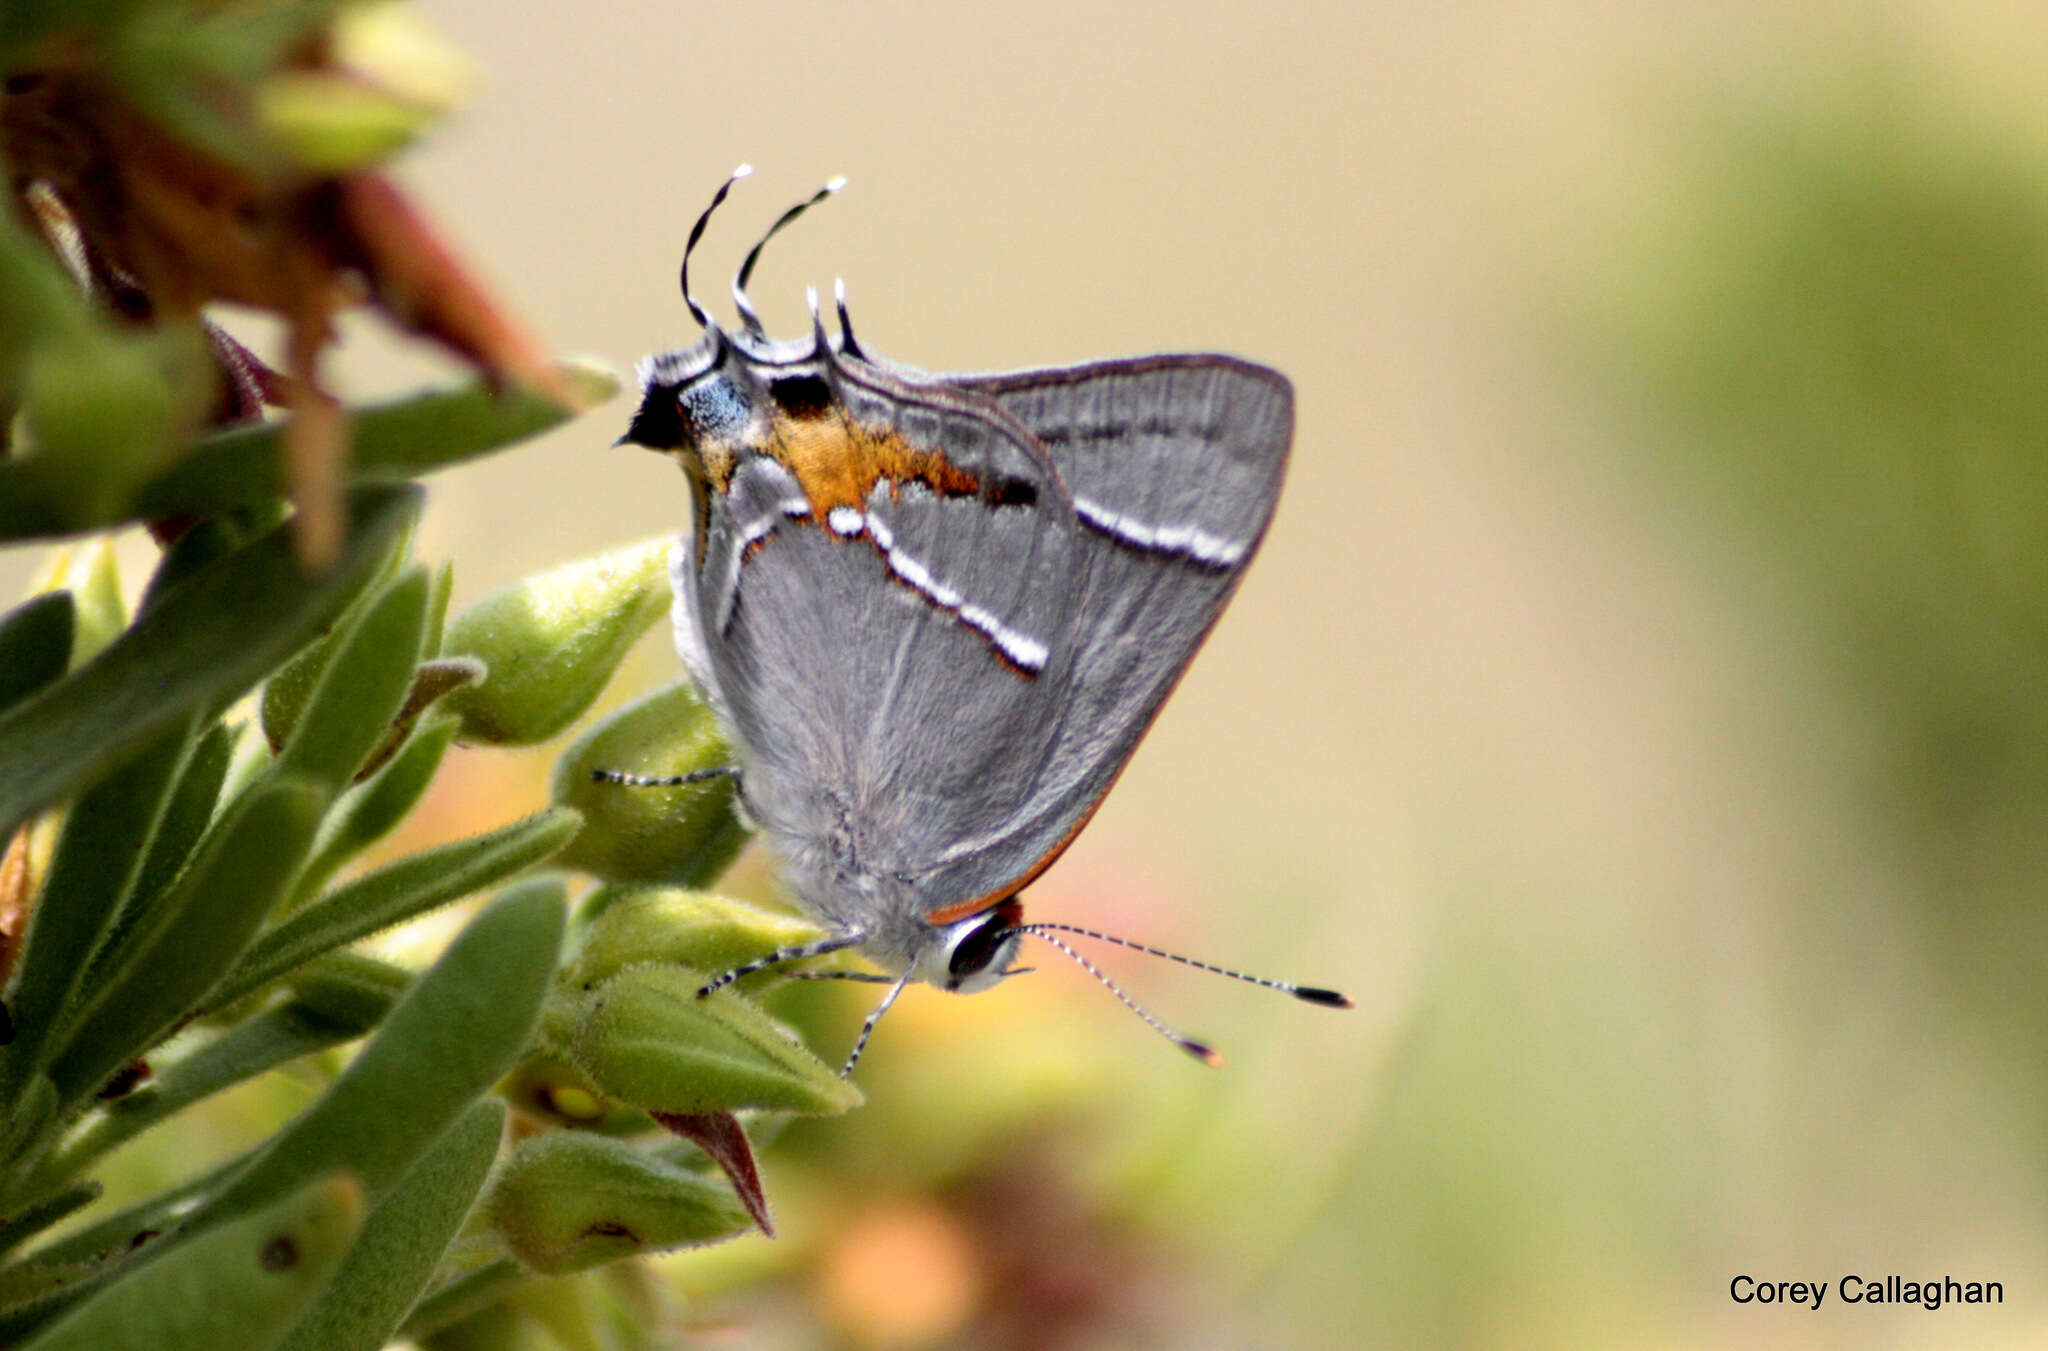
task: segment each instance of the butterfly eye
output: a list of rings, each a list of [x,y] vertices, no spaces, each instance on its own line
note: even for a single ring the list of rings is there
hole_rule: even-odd
[[[993,915],[962,938],[954,948],[948,963],[949,973],[959,981],[983,972],[996,961],[1013,936],[1007,917],[999,913]]]

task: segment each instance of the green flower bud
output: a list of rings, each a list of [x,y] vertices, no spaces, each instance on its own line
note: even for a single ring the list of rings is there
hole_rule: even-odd
[[[733,811],[734,793],[729,776],[676,787],[641,787],[594,780],[592,771],[607,770],[656,777],[670,777],[729,764],[729,755],[713,714],[686,683],[640,699],[601,721],[565,752],[555,767],[552,800],[582,812],[587,823],[559,861],[614,882],[698,887],[719,877],[744,845],[748,834]]]
[[[489,1203],[489,1215],[508,1248],[531,1269],[553,1275],[574,1272],[633,1255],[712,1243],[750,1229],[751,1217],[728,1186],[657,1159],[622,1142],[579,1132],[557,1132],[530,1139],[513,1154],[496,1184]]]
[[[824,938],[824,931],[804,920],[705,892],[663,889],[606,894],[607,889],[594,894],[584,905],[602,908],[586,934],[577,959],[565,975],[568,981],[586,987],[594,986],[627,967],[652,960],[719,974],[772,952]],[[788,971],[774,966],[741,979],[742,988],[755,988],[787,978]]]
[[[652,540],[545,572],[494,591],[471,606],[449,625],[442,655],[474,657],[489,672],[481,683],[454,691],[443,704],[462,719],[461,737],[466,741],[506,745],[532,745],[558,734],[590,707],[638,637],[668,610],[670,601],[666,573],[668,540]]]
[[[578,1067],[606,1094],[649,1111],[698,1114],[754,1108],[834,1115],[860,1104],[862,1096],[757,1007],[725,988],[699,999],[704,974],[674,965],[646,964],[625,969],[586,995],[581,1016],[569,1039],[569,1050]]]

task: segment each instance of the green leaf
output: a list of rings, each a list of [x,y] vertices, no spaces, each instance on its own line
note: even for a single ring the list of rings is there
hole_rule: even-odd
[[[607,769],[664,778],[732,763],[714,714],[687,684],[679,684],[636,701],[600,721],[563,753],[555,768],[550,792],[554,801],[582,812],[587,825],[562,855],[561,862],[610,881],[659,886],[702,887],[719,877],[746,844],[747,832],[734,810],[735,796],[730,777],[669,788],[632,787],[592,780],[592,770]]]
[[[266,1009],[170,1063],[154,1062],[155,1078],[141,1089],[103,1106],[85,1128],[68,1139],[48,1163],[47,1172],[57,1178],[72,1176],[98,1157],[189,1106],[286,1063],[359,1037],[375,1023],[336,1020],[297,1001]]]
[[[532,1270],[550,1274],[571,1273],[625,1257],[714,1242],[753,1228],[753,1219],[729,1186],[662,1161],[623,1142],[580,1132],[556,1132],[529,1139],[515,1152],[492,1191],[489,1216],[509,1250]]]
[[[331,795],[339,794],[387,736],[407,697],[425,634],[428,587],[427,570],[415,566],[368,604],[343,635],[276,761],[276,772],[294,775],[321,785]]]
[[[174,795],[175,786],[194,744],[189,722],[163,734],[130,763],[107,775],[73,802],[33,913],[11,1003],[18,1034],[0,1071],[0,1102],[27,1072],[45,1069],[60,1044],[61,1028],[80,1017],[79,994],[96,992],[87,978],[92,961],[115,934],[150,851],[152,838]]]
[[[672,965],[649,964],[625,969],[585,997],[569,1049],[578,1067],[607,1095],[649,1111],[700,1114],[756,1108],[814,1114],[841,1114],[863,1101],[858,1089],[829,1069],[765,1013],[727,988],[700,999],[704,974]]]
[[[100,1198],[105,1188],[97,1181],[85,1180],[64,1187],[0,1223],[0,1253],[6,1252],[65,1219]]]
[[[281,424],[252,424],[214,433],[193,442],[172,464],[123,503],[86,510],[68,500],[34,459],[0,462],[0,541],[52,536],[139,520],[185,515],[210,515],[233,507],[255,505],[285,495]],[[546,431],[566,420],[571,412],[542,395],[517,389],[495,394],[480,382],[351,411],[348,473],[352,483],[381,482],[420,475],[475,458]],[[617,391],[617,378],[588,366],[559,367],[580,407],[589,407]]]
[[[70,591],[57,591],[34,597],[0,617],[0,711],[4,711],[63,675],[69,664],[77,618],[75,602]]]
[[[452,718],[432,721],[407,740],[403,747],[369,779],[349,791],[325,818],[313,857],[303,874],[288,911],[296,911],[322,888],[339,867],[397,826],[425,794],[457,729]]]
[[[296,913],[264,934],[206,1001],[209,1009],[225,1006],[320,955],[465,896],[550,856],[572,835],[580,822],[573,812],[554,807],[490,833],[424,851],[355,880]]]
[[[446,1251],[478,1200],[497,1154],[506,1114],[503,1102],[488,1098],[475,1102],[375,1207],[336,1278],[284,1343],[285,1351],[379,1351],[388,1341],[430,1283]]]
[[[527,1277],[518,1264],[509,1258],[497,1258],[445,1282],[421,1300],[398,1330],[401,1337],[438,1348],[445,1344],[437,1338],[441,1332],[482,1313],[520,1285]]]
[[[317,637],[265,679],[259,703],[259,722],[266,741],[273,751],[280,751],[291,737],[306,706],[330,668],[344,639],[351,633],[367,611],[404,569],[411,552],[411,537],[417,529],[417,517],[409,525],[405,543],[387,552],[385,570],[351,602],[349,608]]]
[[[104,1287],[22,1345],[21,1351],[220,1351],[265,1351],[278,1345],[343,1260],[362,1220],[363,1188],[343,1175],[308,1184],[261,1210],[185,1241],[167,1240],[160,1256],[149,1249],[136,1269]]]
[[[367,1029],[376,1026],[417,979],[417,972],[356,950],[342,949],[327,954],[293,971],[285,980],[296,1002],[314,1016],[342,1025]]]
[[[59,1105],[56,1089],[47,1076],[38,1074],[30,1077],[22,1088],[4,1100],[5,1112],[0,1118],[0,1164],[11,1163],[37,1143],[57,1118]]]
[[[50,1072],[67,1101],[76,1101],[96,1090],[114,1071],[148,1049],[193,1012],[203,996],[236,961],[293,878],[310,845],[325,800],[316,788],[291,780],[274,780],[257,785],[223,816],[168,896],[150,912],[124,949],[96,973],[98,985]]]
[[[262,532],[229,513],[192,522],[165,548],[138,601],[137,616],[148,613],[183,582],[259,537]]]
[[[184,866],[213,819],[231,755],[233,736],[224,725],[217,723],[207,730],[188,760],[150,842],[149,853],[132,893],[136,898],[158,897]]]
[[[463,739],[501,745],[531,745],[557,735],[590,707],[637,639],[670,608],[666,573],[669,540],[656,539],[562,566],[493,591],[467,609],[450,624],[443,645],[444,655],[475,657],[488,669],[483,683],[454,692],[445,705],[463,720]]]
[[[393,1009],[378,1032],[326,1093],[277,1133],[255,1159],[201,1212],[206,1223],[241,1215],[315,1176],[344,1165],[360,1178],[374,1202],[382,1199],[421,1155],[512,1065],[530,1038],[554,964],[563,926],[564,894],[559,880],[533,879],[510,888],[482,911]]]
[[[338,615],[384,562],[385,553],[419,505],[418,488],[380,487],[355,494],[355,525],[342,555],[323,577],[306,578],[293,555],[287,526],[207,566],[168,593],[95,660],[0,714],[0,835],[31,813],[76,791],[192,715],[217,713],[284,657]]]
[[[40,1324],[117,1276],[117,1269],[125,1255],[175,1226],[197,1199],[217,1191],[224,1180],[246,1165],[255,1151],[248,1151],[176,1185],[56,1239],[30,1253],[5,1273],[67,1287],[40,1309],[28,1310],[0,1307],[0,1346],[11,1346],[26,1328]],[[56,1272],[56,1282],[47,1278]]]

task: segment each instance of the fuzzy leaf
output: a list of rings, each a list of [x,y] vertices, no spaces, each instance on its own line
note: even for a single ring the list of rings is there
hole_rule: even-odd
[[[144,1088],[106,1105],[84,1130],[67,1140],[49,1166],[57,1177],[76,1173],[91,1161],[192,1104],[291,1061],[362,1036],[373,1023],[335,1020],[296,1001],[264,1010],[173,1062],[155,1064],[156,1079]]]
[[[0,1223],[0,1253],[6,1252],[39,1233],[61,1222],[77,1211],[98,1200],[105,1189],[96,1180],[85,1180],[68,1185]]]
[[[377,1033],[327,1092],[274,1135],[261,1153],[201,1212],[207,1224],[242,1214],[332,1168],[345,1166],[362,1180],[374,1203],[383,1199],[402,1176],[513,1063],[530,1038],[558,951],[563,923],[564,893],[559,880],[533,879],[508,889],[478,915],[392,1010]]]
[[[551,808],[492,832],[424,851],[350,882],[268,930],[207,999],[207,1008],[221,1008],[314,958],[477,891],[550,856],[575,832],[580,820],[568,809]]]
[[[18,1036],[0,1073],[0,1100],[24,1072],[46,1068],[63,1024],[77,1020],[80,991],[95,992],[86,975],[95,954],[105,949],[148,857],[152,836],[165,812],[193,744],[190,724],[170,729],[140,755],[83,793],[69,811],[33,914],[12,1001]]]
[[[223,815],[184,874],[104,972],[82,1017],[74,1026],[50,1073],[68,1102],[96,1090],[114,1071],[146,1050],[193,1011],[207,991],[236,960],[290,884],[309,847],[325,800],[316,789],[289,779],[263,782]]]
[[[406,701],[425,634],[428,581],[426,570],[415,566],[367,605],[341,640],[278,756],[276,769],[318,783],[331,795],[342,791],[387,735]]]
[[[237,1351],[265,1351],[278,1345],[340,1264],[362,1220],[363,1188],[344,1175],[309,1184],[265,1208],[145,1258],[135,1270],[101,1289],[21,1346],[21,1351],[214,1351],[231,1345]]]
[[[373,776],[347,793],[324,820],[313,858],[303,874],[289,910],[294,912],[322,888],[337,869],[399,824],[426,793],[456,731],[453,719],[431,722],[414,735]]]
[[[503,1102],[488,1098],[475,1102],[378,1203],[333,1282],[283,1344],[286,1351],[376,1351],[387,1343],[432,1279],[445,1252],[477,1202],[497,1155],[506,1114]]]
[[[185,864],[214,817],[232,749],[233,734],[218,722],[208,729],[190,755],[149,843],[149,851],[132,893],[138,898],[158,897]]]
[[[47,1076],[38,1074],[30,1077],[24,1086],[6,1100],[6,1113],[0,1116],[0,1164],[10,1163],[28,1151],[56,1120],[60,1106],[56,1089]]]
[[[419,506],[418,488],[380,487],[355,494],[355,524],[343,554],[325,575],[308,579],[294,559],[289,529],[279,529],[207,566],[168,593],[93,661],[0,714],[0,836],[33,811],[66,797],[190,716],[216,714],[285,656],[337,616],[381,567],[387,550]]]
[[[353,949],[342,949],[324,955],[290,973],[285,982],[293,992],[294,1002],[313,1016],[338,1024],[366,1029],[376,1026],[417,979],[417,972]]]
[[[441,1341],[441,1334],[491,1308],[528,1278],[523,1270],[513,1259],[500,1257],[446,1281],[421,1300],[399,1329],[400,1336],[435,1350],[459,1345],[466,1351],[475,1351],[474,1344],[466,1340]]]

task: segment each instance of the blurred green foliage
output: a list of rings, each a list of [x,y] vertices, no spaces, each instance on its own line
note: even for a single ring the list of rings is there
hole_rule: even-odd
[[[1610,315],[1621,361],[1607,372],[1651,417],[1639,468],[1659,472],[1741,577],[1764,561],[1793,643],[1850,712],[1835,766],[1890,854],[1954,990],[1991,1018],[2048,1051],[2048,987],[2038,977],[2048,926],[2039,891],[2048,866],[2048,390],[2048,145],[1983,121],[1898,78],[1899,66],[1873,61],[1868,68],[1837,73],[1776,104],[1749,102],[1706,119],[1686,145],[1678,198],[1659,213],[1671,225],[1634,264],[1659,280],[1633,308]]]

